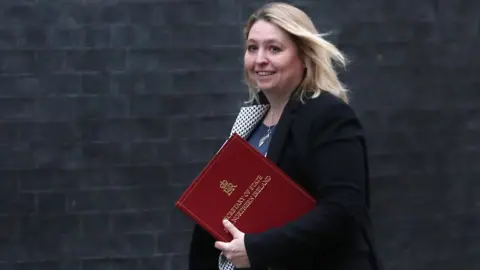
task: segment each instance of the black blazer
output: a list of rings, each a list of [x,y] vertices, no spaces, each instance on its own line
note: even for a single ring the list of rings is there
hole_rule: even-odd
[[[288,175],[302,186],[318,200],[317,206],[312,211],[280,228],[273,228],[263,233],[245,234],[245,245],[253,270],[281,269],[308,270],[312,269],[333,270],[376,270],[380,268],[373,243],[369,213],[369,197],[367,149],[362,126],[351,107],[328,92],[322,92],[320,96],[314,99],[308,99],[302,104],[294,93],[286,106],[273,135],[267,157],[275,163]],[[189,256],[189,270],[217,270],[219,251],[214,248],[215,240],[196,224],[192,237]],[[264,95],[260,92],[260,102],[242,108],[231,130],[246,138],[268,109],[268,103]]]

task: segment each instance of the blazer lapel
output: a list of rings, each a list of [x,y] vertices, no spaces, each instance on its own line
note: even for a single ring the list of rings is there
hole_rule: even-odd
[[[267,113],[270,106],[263,93],[259,92],[260,102],[249,106],[241,107],[239,114],[238,114],[230,133],[231,136],[236,133],[245,139],[247,139],[256,126],[263,118],[266,113]],[[294,98],[296,91],[294,91],[291,96],[289,101],[285,107],[273,134],[269,147],[267,158],[271,160],[272,162],[277,163],[281,155],[283,148],[292,120],[293,120],[295,111],[299,104],[298,99]]]
[[[273,162],[277,164],[282,153],[288,133],[289,129],[294,118],[296,108],[298,107],[299,101],[291,98],[287,104],[281,116],[273,134],[269,147],[267,157]]]
[[[277,163],[281,155],[286,137],[292,120],[292,115],[288,112],[284,111],[276,127],[270,142],[269,149],[267,154],[267,158],[271,160],[272,162]]]
[[[231,137],[235,133],[244,138],[247,139],[255,127],[263,118],[263,117],[268,110],[269,106],[268,104],[258,104],[256,105],[242,107],[237,117],[231,130],[230,135]]]

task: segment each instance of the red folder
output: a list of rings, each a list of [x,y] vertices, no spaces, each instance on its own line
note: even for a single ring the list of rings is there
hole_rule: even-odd
[[[252,233],[261,232],[270,228],[281,226],[287,222],[302,215],[314,207],[316,200],[291,179],[272,162],[261,154],[239,135],[235,134],[229,138],[192,183],[179,198],[175,205],[188,216],[210,233],[216,240],[231,241],[232,237],[224,228],[222,222],[225,218],[229,220],[240,230],[246,233]]]

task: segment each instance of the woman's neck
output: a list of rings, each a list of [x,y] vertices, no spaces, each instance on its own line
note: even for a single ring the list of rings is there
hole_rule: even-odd
[[[264,119],[264,124],[268,126],[276,125],[278,122],[282,114],[284,109],[290,98],[291,94],[291,92],[276,93],[270,93],[266,91],[265,93],[264,91],[265,96],[269,102],[270,106],[270,108],[267,114]]]

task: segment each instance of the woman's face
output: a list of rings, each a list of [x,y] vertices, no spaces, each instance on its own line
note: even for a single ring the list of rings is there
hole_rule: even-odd
[[[246,50],[244,58],[244,65],[249,81],[265,92],[287,92],[291,91],[299,84],[302,79],[304,66],[297,52],[296,45],[286,32],[273,24],[262,20],[259,20],[253,24],[249,32],[246,44]]]

